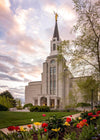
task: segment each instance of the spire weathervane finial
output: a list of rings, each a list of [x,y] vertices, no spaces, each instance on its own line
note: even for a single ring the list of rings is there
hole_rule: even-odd
[[[58,15],[56,12],[54,12],[55,16],[55,20],[57,21]]]

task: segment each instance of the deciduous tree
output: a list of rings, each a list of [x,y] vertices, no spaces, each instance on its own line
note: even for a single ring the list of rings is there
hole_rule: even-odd
[[[89,75],[94,74],[99,80],[100,76],[100,2],[99,0],[95,1],[85,0],[73,0],[74,4],[74,8],[76,12],[77,16],[77,22],[75,26],[74,27],[74,31],[76,32],[77,36],[70,44],[69,41],[63,41],[59,47],[60,56],[61,58],[61,54],[65,55],[67,59],[67,62],[72,65],[75,71],[75,68],[77,72],[81,72],[81,75]]]

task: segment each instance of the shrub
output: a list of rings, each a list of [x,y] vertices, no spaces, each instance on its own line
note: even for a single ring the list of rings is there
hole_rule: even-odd
[[[99,111],[97,112],[94,110],[90,111],[92,112],[85,111],[87,112],[81,113],[80,117],[83,119],[86,119],[88,124],[92,123],[93,124],[95,125],[97,120],[99,119],[99,113],[100,115]]]
[[[22,110],[22,107],[20,106],[16,106],[17,110]]]
[[[61,133],[64,133],[65,132],[65,128],[67,128],[67,126],[66,125],[64,125],[64,123],[65,122],[64,119],[61,118],[57,118],[57,116],[56,115],[53,116],[48,119],[47,122],[48,122],[48,127],[47,128],[48,129],[48,134],[49,134],[49,136],[51,138],[53,137],[53,138],[56,138],[57,136],[58,135],[60,137],[61,136]],[[59,139],[61,139],[59,138]]]
[[[94,125],[90,124],[90,126],[86,127],[88,126],[84,126],[81,133],[80,132],[79,140],[91,140],[93,136],[94,138],[96,135],[96,131]]]
[[[77,107],[87,107],[92,106],[88,103],[81,103],[83,102],[79,103],[78,102]]]
[[[97,110],[100,110],[100,105],[98,105],[96,106]]]
[[[9,109],[3,105],[0,104],[0,111],[7,111]]]
[[[30,112],[49,112],[50,110],[51,109],[47,106],[33,106],[31,107],[30,108]]]
[[[29,104],[25,104],[23,107],[24,110],[26,107],[30,109],[32,106],[33,108],[33,104],[31,103],[27,103]]]
[[[72,133],[65,134],[64,139],[65,140],[77,140],[76,136],[76,132],[70,132]]]

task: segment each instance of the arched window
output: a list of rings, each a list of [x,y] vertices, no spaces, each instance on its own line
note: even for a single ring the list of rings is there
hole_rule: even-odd
[[[51,60],[51,62],[49,63],[54,64],[55,62],[55,60]]]

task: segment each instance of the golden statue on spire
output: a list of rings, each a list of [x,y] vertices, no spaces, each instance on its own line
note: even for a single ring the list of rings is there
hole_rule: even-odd
[[[57,21],[58,15],[56,12],[54,12],[55,16],[55,20]]]

